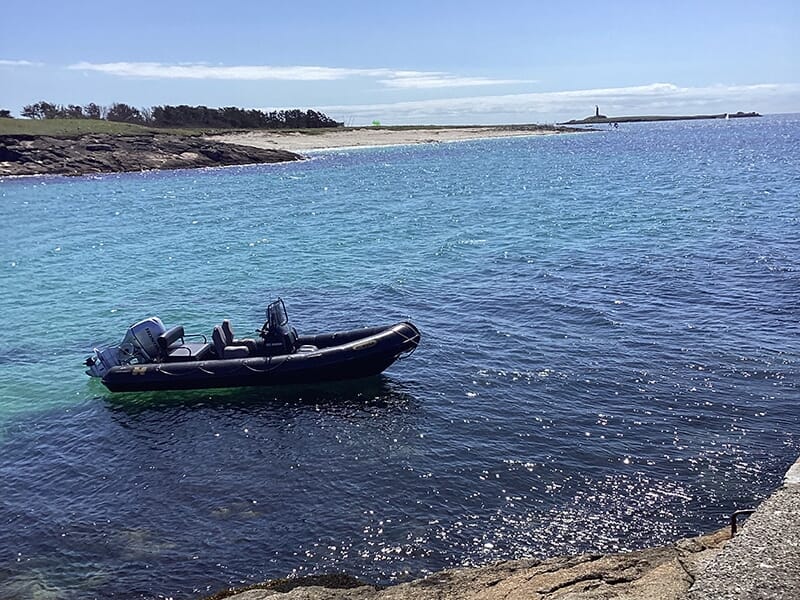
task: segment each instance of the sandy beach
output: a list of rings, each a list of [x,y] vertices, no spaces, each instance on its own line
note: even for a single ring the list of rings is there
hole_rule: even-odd
[[[557,126],[541,125],[519,125],[513,126],[439,127],[421,128],[386,128],[372,127],[325,129],[298,131],[258,131],[220,134],[207,138],[214,141],[244,145],[267,149],[277,149],[299,152],[343,148],[453,142],[486,138],[546,135],[579,131],[575,129]]]

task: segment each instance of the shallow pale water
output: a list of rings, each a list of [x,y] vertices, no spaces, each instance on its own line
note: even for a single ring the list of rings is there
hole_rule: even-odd
[[[77,178],[20,179],[0,181],[0,269],[4,290],[0,303],[0,598],[193,598],[204,592],[290,575],[342,571],[382,584],[446,567],[525,556],[633,549],[721,527],[731,510],[751,506],[775,488],[800,451],[800,324],[800,120],[794,115],[741,120],[629,125],[602,133],[329,152],[297,164]],[[119,340],[129,323],[150,315],[205,333],[226,317],[242,336],[259,326],[268,300],[282,295],[300,333],[412,320],[423,330],[423,343],[414,355],[372,380],[324,387],[113,395],[83,374],[82,361],[94,346]]]

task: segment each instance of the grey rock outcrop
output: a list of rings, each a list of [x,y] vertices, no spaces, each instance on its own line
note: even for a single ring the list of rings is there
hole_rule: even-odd
[[[538,560],[533,559],[503,562],[483,567],[449,570],[428,577],[382,589],[365,584],[343,590],[340,586],[328,587],[318,578],[311,578],[306,582],[300,580],[290,589],[284,585],[287,580],[264,584],[261,588],[216,595],[236,600],[525,600],[677,600],[684,597],[697,575],[717,553],[729,536],[727,529],[712,534],[680,541],[673,545],[620,554],[602,555],[585,555]]]
[[[269,163],[298,160],[303,157],[291,152],[220,143],[197,137],[152,133],[153,134],[129,135],[94,134],[75,137],[60,137],[25,135],[12,135],[0,136],[0,176],[37,175],[74,175],[166,169],[172,169]]]

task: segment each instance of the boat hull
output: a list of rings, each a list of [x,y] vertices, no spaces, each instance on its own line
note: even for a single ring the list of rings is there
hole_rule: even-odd
[[[280,355],[217,360],[174,362],[119,366],[111,368],[101,381],[112,392],[201,389],[208,388],[304,384],[360,378],[381,373],[403,355],[415,351],[420,339],[420,332],[412,323],[404,322],[387,327],[379,327],[313,336],[303,336],[298,341],[303,344],[313,344],[316,340],[321,347],[314,351]]]

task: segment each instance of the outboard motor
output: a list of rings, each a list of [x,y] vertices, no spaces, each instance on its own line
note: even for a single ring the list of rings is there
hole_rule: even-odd
[[[128,329],[120,345],[98,349],[94,349],[95,355],[86,359],[85,365],[90,368],[85,372],[92,377],[103,377],[111,367],[122,365],[154,362],[159,353],[158,336],[164,333],[166,329],[159,317],[150,317],[134,324]]]

